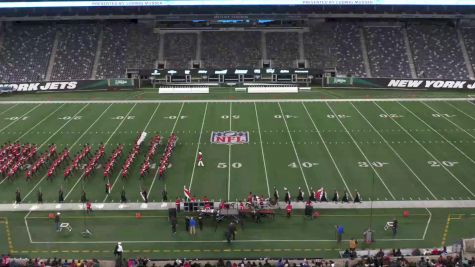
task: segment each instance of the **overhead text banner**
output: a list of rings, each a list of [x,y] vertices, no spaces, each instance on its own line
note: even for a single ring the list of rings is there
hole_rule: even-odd
[[[96,90],[121,89],[127,89],[134,88],[136,83],[131,79],[110,79],[108,80],[88,80],[66,81],[56,81],[34,82],[3,83],[0,84],[0,86],[6,86],[11,87],[13,92],[31,92],[54,91],[62,92],[73,91]]]
[[[437,79],[401,79],[379,78],[364,78],[342,77],[327,77],[325,80],[325,86],[330,87],[351,87],[366,88],[411,89],[417,89],[421,90],[428,89],[464,89],[475,90],[475,80],[459,80]]]

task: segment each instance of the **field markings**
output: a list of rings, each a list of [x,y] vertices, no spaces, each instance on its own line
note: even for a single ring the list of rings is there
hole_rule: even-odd
[[[32,127],[31,127],[22,135],[15,140],[15,142],[20,140],[21,139],[34,129],[39,125],[41,124],[50,117],[55,114],[58,110],[62,108],[65,104],[63,104],[58,107],[58,108],[53,111],[47,116],[40,121]]]
[[[351,133],[350,133],[337,114],[333,109],[327,102],[326,104],[345,131],[358,149],[359,151],[365,159],[368,164],[373,171],[382,183],[385,188],[393,199],[393,200],[397,200],[393,194],[384,181],[380,175],[366,155],[358,144],[358,143],[354,138]]]
[[[397,103],[409,112],[416,118],[423,123],[442,138],[449,144],[453,147],[464,156],[473,163],[475,164],[475,160],[474,160],[466,154],[441,134],[427,123],[427,122],[418,116],[408,108],[399,102]]]
[[[175,132],[174,131],[179,120],[181,116],[181,115],[185,102],[183,102],[181,106],[178,114],[175,121],[171,131],[171,134]],[[152,189],[158,175],[159,171],[159,166],[157,166],[155,174],[151,184],[149,190],[148,189],[149,195],[152,191]],[[103,202],[106,200],[107,196],[106,197]]]
[[[73,120],[73,118],[82,112],[89,104],[85,105],[75,114],[60,127],[56,132],[49,136],[49,138],[41,144],[38,148],[39,151],[42,146],[43,146],[54,136],[62,129]],[[27,200],[26,199],[47,176],[47,174],[45,174],[38,182],[28,193],[23,199],[23,200]],[[77,143],[79,139],[77,139],[73,145],[73,146],[70,147],[70,149]],[[85,134],[87,131],[83,133]]]
[[[126,119],[133,109],[135,108],[136,104],[134,104],[127,114],[124,117],[107,141],[104,143],[104,147],[106,147],[111,138],[116,132],[117,130],[122,124]],[[79,177],[73,186],[70,190],[66,195],[64,199],[65,202],[67,198],[71,193],[72,193],[75,188],[83,178],[85,174],[85,172],[83,172]],[[82,138],[84,134],[88,132],[93,125],[99,120],[112,105],[110,105],[90,126],[77,140],[75,144]]]
[[[5,126],[1,129],[0,128],[0,132],[2,132],[10,126],[14,124],[19,121],[31,112],[33,111],[37,108],[41,106],[43,104],[39,104],[29,110],[25,113],[19,117],[18,118],[18,119],[11,122]]]
[[[385,111],[378,103],[374,102],[375,105],[385,114],[396,124],[408,135],[431,157],[452,177],[475,198],[475,194],[458,178],[443,164],[442,164],[440,160],[435,157],[425,146],[421,144],[419,140],[417,139],[411,134],[400,124]]]
[[[51,135],[41,144],[37,147],[38,152],[53,136],[54,136],[70,122],[72,121],[72,117],[71,119],[67,121],[55,132]],[[23,202],[33,191],[44,179],[47,175],[45,174],[40,180],[33,188],[23,199]],[[73,117],[76,116],[90,104],[87,104],[83,106]],[[0,182],[0,186],[6,179],[8,178],[5,178]]]
[[[465,115],[473,120],[475,120],[475,118],[468,114],[462,110],[458,108],[454,105],[449,102],[444,102],[449,105],[461,113]]]
[[[429,217],[425,228],[422,238],[424,241],[430,224],[432,218],[432,214],[428,208],[426,208],[426,210],[429,214]]]
[[[309,194],[310,196],[310,191],[306,178],[305,174],[303,170],[301,162],[297,152],[296,147],[291,134],[286,120],[285,115],[280,104],[280,102],[276,103],[278,104],[281,114],[283,120],[287,130],[288,135],[289,135],[292,146],[301,172],[303,178],[307,189],[307,191]]]
[[[109,138],[109,140],[114,136],[116,132],[121,126],[125,121],[126,119],[135,107],[138,104],[135,104],[124,117],[122,121],[120,123],[116,128]],[[119,171],[111,187],[110,192],[108,195],[107,193],[104,199],[103,202],[105,202],[111,193],[121,174],[120,168]],[[146,130],[150,122],[153,118],[153,116],[151,116],[146,125],[143,131],[147,131]],[[161,104],[158,104],[154,111],[154,115],[160,105]]]
[[[32,243],[33,243],[32,237],[31,234],[27,220],[27,217],[31,214],[32,210],[30,210],[24,217],[24,221],[26,228],[29,239],[29,242]]]
[[[292,102],[296,103],[305,102],[382,102],[397,102],[402,101],[409,102],[432,101],[430,102],[443,101],[469,101],[474,99],[472,98],[437,98],[432,98],[350,98],[328,99],[318,99],[314,98],[308,99],[263,99],[208,99],[167,100],[163,99],[149,100],[46,100],[35,100],[27,101],[29,100],[17,101],[0,101],[0,105],[5,104],[61,104],[65,103],[74,104],[84,104],[88,103],[93,104],[112,104],[157,103],[189,103],[207,103],[205,102],[214,103],[270,103],[283,102],[281,103]],[[471,104],[475,105],[475,104],[470,102]]]
[[[34,241],[30,243],[35,244],[117,244],[117,242],[121,242],[127,244],[134,244],[161,243],[226,243],[226,240],[128,240],[118,239],[120,240],[98,241]],[[336,242],[336,239],[312,239],[314,240],[304,239],[251,239],[247,240],[245,239],[243,240],[233,240],[232,243],[263,243],[267,242],[278,243],[300,243],[304,242],[307,243],[311,242],[315,243],[320,242]],[[420,238],[403,238],[399,239],[395,238],[379,239],[376,240],[385,242],[404,241],[420,241],[425,240]],[[349,239],[343,239],[342,242],[349,242]]]
[[[228,146],[228,179],[227,194],[227,198],[228,202],[230,198],[230,193],[231,175],[231,149],[232,145],[230,143]],[[230,103],[229,116],[229,131],[232,131],[232,102]]]
[[[450,119],[444,116],[442,116],[442,117],[453,125],[457,127],[457,128],[461,130],[474,139],[475,139],[475,136],[474,136],[461,127],[456,123],[454,122]],[[439,114],[441,113],[429,105],[423,102],[420,102],[429,108],[433,111]]]
[[[353,199],[353,196],[348,186],[345,178],[344,177],[337,164],[325,141],[322,136],[320,131],[316,125],[316,124],[310,114],[304,102],[302,102],[302,104],[317,133],[323,144],[330,158],[340,177],[347,191],[352,199]]]
[[[1,112],[0,111],[0,115],[2,115],[10,110],[18,105],[19,104],[15,104],[5,110]]]
[[[361,116],[370,126],[381,138],[384,142],[392,151],[406,167],[417,179],[426,189],[435,200],[439,199],[433,194],[433,193],[420,178],[401,156],[387,140],[373,125],[360,111],[353,103],[350,103],[353,107]]]
[[[195,170],[197,164],[197,160],[199,149],[201,144],[201,140],[205,122],[205,120],[207,113],[208,103],[206,103],[202,122],[199,136],[196,150],[195,152],[195,156],[193,160],[193,166],[191,175],[190,182],[188,189],[191,191],[193,181]]]
[[[266,162],[262,139],[260,125],[259,118],[257,110],[257,106],[255,102],[254,101],[254,106],[257,123],[259,137],[260,145],[262,156],[264,171],[266,180],[268,195],[270,198],[270,189],[268,177]]]

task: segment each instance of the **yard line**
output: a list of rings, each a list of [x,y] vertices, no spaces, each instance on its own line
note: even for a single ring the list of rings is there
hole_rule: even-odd
[[[121,121],[114,131],[110,136],[108,140],[104,143],[104,146],[105,148],[112,137],[117,131],[121,126],[128,116],[130,114],[137,104],[134,104],[128,112]],[[77,180],[76,182],[71,189],[66,195],[64,199],[65,201],[67,198],[73,191],[77,185],[81,180],[84,177],[85,173],[83,172]],[[92,124],[94,125],[97,121],[97,120]],[[104,111],[102,115],[101,113],[101,117],[104,113]],[[87,132],[89,129],[86,130],[86,131]],[[89,126],[92,127],[92,126],[93,125]]]
[[[400,124],[383,109],[378,103],[374,102],[373,102],[384,114],[388,115],[388,119],[389,118],[396,124],[408,135],[424,150],[425,150],[427,154],[435,160],[442,168],[448,172],[450,176],[451,176],[464,188],[475,198],[475,194],[462,182],[446,167],[442,164],[440,160],[439,160],[424,146],[420,143],[418,139],[417,139],[410,133]]]
[[[204,99],[200,100],[196,99],[182,100],[167,100],[163,99],[149,100],[52,100],[44,101],[46,100],[22,101],[0,101],[0,105],[5,104],[60,104],[64,103],[77,104],[83,104],[87,103],[96,104],[111,104],[109,103],[118,104],[149,103],[184,103],[182,102],[191,103],[235,103],[264,103],[287,102],[291,103],[310,102],[350,102],[348,101],[357,102],[392,102],[405,101],[409,102],[430,101],[466,101],[473,100],[473,98],[468,98],[463,98],[356,98],[322,99],[313,98],[305,99],[231,99]]]
[[[449,105],[458,111],[462,113],[473,120],[475,120],[475,118],[468,114],[462,110],[458,108],[454,105],[449,102],[444,102]]]
[[[326,104],[340,124],[344,129],[353,142],[365,159],[368,164],[379,179],[390,195],[393,199],[394,200],[396,200],[395,196],[393,194],[388,187],[380,175],[371,163],[367,156],[366,155],[356,141],[349,131],[348,131],[346,127],[342,122],[338,116],[332,108],[327,102]]]
[[[329,149],[319,130],[309,112],[304,102],[302,102],[302,104],[315,129],[323,144],[332,162],[344,184],[347,191],[353,200],[353,198],[352,194],[343,175],[340,170]]]
[[[157,111],[161,104],[160,102],[155,109],[146,125],[143,131],[146,132],[146,130],[147,130],[150,123],[151,123],[152,119],[155,115]]]
[[[16,139],[15,142],[18,141],[28,134],[30,132],[39,125],[41,124],[50,117],[54,114],[66,104],[62,104],[55,110],[49,114],[49,115],[44,118],[39,122],[32,127],[28,129],[25,133]]]
[[[228,202],[230,197],[230,192],[231,174],[231,144],[228,144],[228,178],[227,197]],[[230,103],[229,120],[229,131],[233,130],[232,129],[232,103]]]
[[[467,134],[471,137],[475,139],[475,137],[464,129],[457,124],[455,123],[450,119],[444,116],[442,116],[443,118]],[[435,109],[427,104],[423,102],[420,102],[429,108],[433,111],[439,114],[441,113]]]
[[[125,121],[129,115],[133,110],[136,107],[137,103],[132,106],[132,107],[124,117],[122,120],[106,141],[104,144],[104,147],[106,147],[109,142],[115,134],[117,131]]]
[[[113,104],[110,104],[96,119],[76,140],[71,146],[70,149],[72,149],[82,138],[93,126],[97,123],[108,110]],[[81,175],[76,182],[73,187],[74,188],[79,182],[82,177],[82,175]],[[43,179],[47,176],[45,176],[41,179]]]
[[[185,102],[183,102],[180,109],[175,122],[171,131],[171,133],[174,133],[174,131],[178,122],[178,121],[180,118]],[[149,189],[148,191],[150,195],[151,192],[156,179],[159,172],[159,165],[158,167],[157,165],[156,172],[153,179]],[[106,197],[107,199],[107,196]],[[105,203],[105,200],[104,201]]]
[[[459,152],[473,163],[475,163],[475,160],[474,160],[467,155],[451,142],[441,134],[432,127],[422,119],[414,113],[408,108],[399,102],[396,102],[409,112],[416,118],[423,123],[428,127],[434,132],[436,133]]]
[[[205,108],[205,109],[201,126],[200,134],[199,137],[195,154],[195,158],[193,160],[193,167],[191,176],[190,180],[189,189],[191,191],[193,180],[194,176],[195,168],[197,164],[196,160],[197,158],[201,142],[202,135],[205,122],[206,115],[207,113],[208,103],[206,103]]]
[[[1,111],[0,115],[2,115],[7,112],[11,109],[17,106],[19,104],[15,104],[13,105],[2,112]]]
[[[20,119],[24,117],[37,108],[43,104],[39,104],[37,105],[19,117],[18,120],[15,120],[8,124],[4,127],[1,130],[0,128],[0,132],[4,131],[5,129],[19,121],[20,121]]]
[[[31,214],[32,210],[31,210],[25,215],[24,220],[24,221],[26,228],[30,243],[33,243],[29,227],[27,221],[27,217]]]
[[[38,150],[39,150],[54,136],[73,120],[73,118],[82,112],[89,104],[86,104],[68,120],[55,132],[51,135],[39,146],[38,145]],[[31,190],[25,195],[24,200],[33,192],[36,188],[47,176],[46,173]]]
[[[289,135],[294,152],[298,163],[300,168],[301,172],[303,178],[309,194],[310,196],[310,190],[306,179],[305,174],[303,170],[301,162],[296,149],[294,142],[292,137],[284,114],[281,106],[280,103],[277,103],[281,112],[281,115],[287,130],[288,135]]]
[[[268,176],[266,164],[265,155],[263,147],[262,137],[261,135],[260,124],[257,110],[257,106],[255,102],[254,103],[255,113],[257,122],[259,138],[262,155],[263,164],[265,175],[267,185],[268,195],[270,198],[270,190]]]
[[[427,212],[429,213],[429,217],[427,222],[422,238],[424,241],[428,230],[428,228],[432,218],[432,214],[428,208],[426,208]]]
[[[371,127],[381,138],[384,142],[393,152],[400,160],[406,167],[418,180],[426,189],[435,200],[437,200],[437,198],[433,193],[420,178],[406,162],[402,157],[393,147],[387,140],[373,125],[360,111],[353,103],[350,103],[353,107],[362,117]]]

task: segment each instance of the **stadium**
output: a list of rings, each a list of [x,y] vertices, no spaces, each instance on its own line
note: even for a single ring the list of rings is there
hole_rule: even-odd
[[[0,266],[278,266],[475,266],[475,2],[470,0],[354,0],[307,1],[227,0],[101,1],[15,0],[0,2]]]

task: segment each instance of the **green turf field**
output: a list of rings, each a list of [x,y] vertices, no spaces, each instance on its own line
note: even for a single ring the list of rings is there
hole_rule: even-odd
[[[207,102],[203,96],[179,97],[159,97],[154,90],[121,93],[47,94],[24,95],[2,98],[0,106],[0,143],[17,141],[35,143],[44,151],[51,142],[60,148],[69,147],[73,156],[87,142],[96,148],[102,141],[106,146],[106,158],[118,144],[125,144],[124,154],[112,176],[113,189],[110,195],[105,194],[101,165],[89,180],[83,180],[83,170],[78,171],[67,180],[63,179],[64,164],[51,182],[46,179],[44,170],[31,181],[26,182],[23,171],[14,181],[0,180],[0,203],[14,203],[16,188],[20,188],[24,203],[36,203],[37,191],[41,188],[45,202],[57,202],[59,187],[64,189],[66,202],[79,202],[82,189],[93,202],[119,202],[121,189],[125,188],[129,201],[140,201],[139,188],[148,188],[150,201],[161,201],[161,193],[165,185],[170,199],[183,196],[183,185],[189,187],[193,195],[234,201],[246,197],[249,192],[266,196],[272,195],[274,185],[282,192],[286,186],[295,197],[299,186],[305,191],[324,187],[330,191],[359,191],[364,200],[475,200],[475,103],[468,101],[429,101],[424,97],[467,97],[467,92],[418,92],[316,89],[307,94],[267,96],[270,102],[257,101],[262,95],[254,97],[225,91],[210,95]],[[46,251],[65,254],[77,251],[109,250],[111,245],[102,241],[130,240],[142,241],[126,245],[132,254],[147,254],[159,250],[157,257],[176,257],[178,252],[194,257],[200,255],[215,257],[223,253],[222,234],[222,230],[196,237],[195,243],[184,233],[172,238],[166,220],[160,212],[151,213],[137,224],[137,229],[123,228],[136,220],[131,212],[102,212],[92,217],[96,243],[85,244],[78,231],[69,236],[55,235],[52,223],[46,219],[46,213],[32,212],[27,218],[33,243],[29,241],[24,222],[25,213],[1,212],[8,221],[9,232],[0,232],[0,240],[12,239],[13,247],[0,246],[0,250],[8,249],[29,255],[38,255]],[[333,225],[339,221],[340,216],[350,223],[351,233],[360,236],[367,226],[369,210],[353,211],[334,210],[314,222],[295,218],[290,221],[278,216],[266,232],[253,224],[242,233],[241,240],[264,240],[236,243],[228,256],[277,255],[282,252],[294,256],[311,255],[316,251],[335,256],[335,249],[341,248],[330,241],[289,242],[281,240],[333,240]],[[385,247],[402,246],[406,247],[439,245],[450,213],[463,213],[462,219],[453,219],[461,226],[447,235],[450,240],[473,236],[475,232],[462,226],[473,224],[472,210],[454,211],[436,209],[426,237],[420,240],[428,223],[428,210],[411,210],[414,215],[407,220],[409,230],[399,236],[400,240],[377,243]],[[179,139],[164,179],[159,179],[155,169],[144,179],[139,179],[139,167],[148,148],[148,139],[158,133],[163,139],[157,154],[161,154],[172,131]],[[142,130],[150,134],[126,181],[120,178],[119,171],[134,140]],[[210,143],[211,131],[248,131],[250,143],[230,146]],[[70,99],[91,100],[131,100],[125,103],[5,103],[16,100],[66,100]],[[402,210],[379,210],[374,223],[380,225],[395,215],[400,215]],[[308,99],[346,98],[365,99],[388,98],[388,101],[367,101],[313,102]],[[197,150],[203,151],[206,167],[195,167]],[[395,97],[420,98],[420,101],[394,101]],[[71,221],[83,219],[80,215],[70,211]],[[105,228],[113,221],[124,227]],[[133,100],[158,100],[147,104]],[[119,216],[116,221],[107,216]],[[169,241],[162,244],[155,240]],[[184,101],[167,102],[172,99]]]

